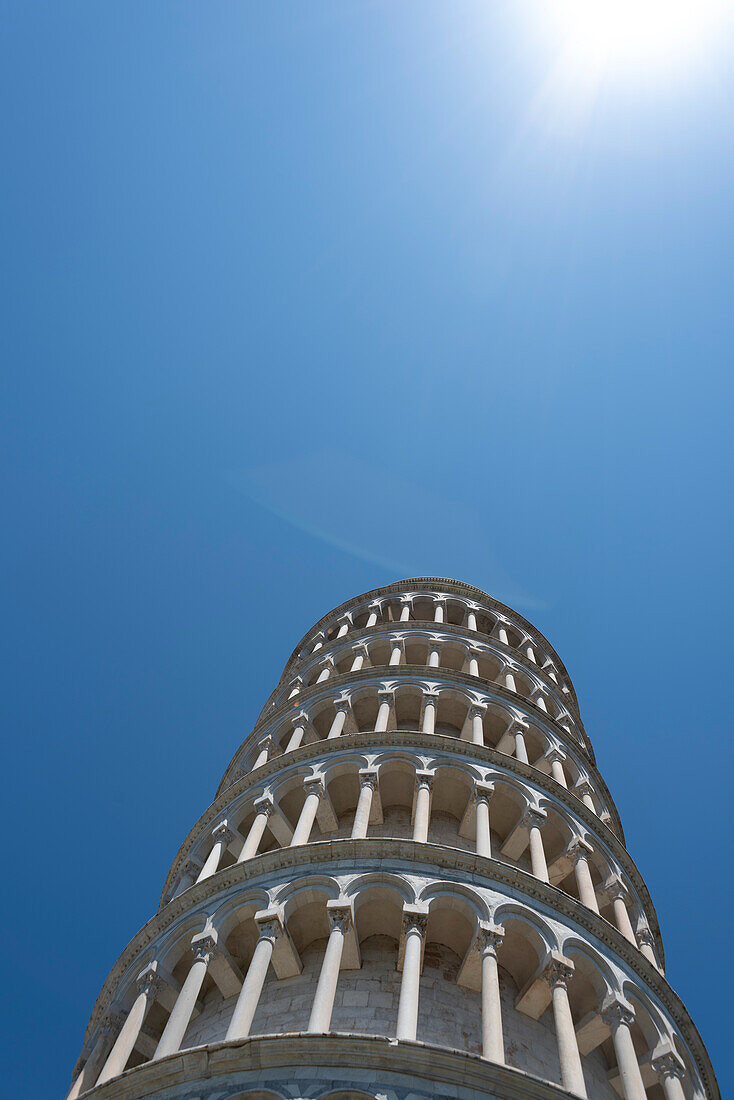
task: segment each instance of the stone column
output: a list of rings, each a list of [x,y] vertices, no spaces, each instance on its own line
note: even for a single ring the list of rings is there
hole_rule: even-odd
[[[318,684],[326,681],[335,670],[332,659],[328,658],[325,662],[319,675],[316,682]]]
[[[665,1096],[665,1100],[685,1100],[685,1095],[682,1083],[685,1073],[685,1066],[676,1053],[669,1047],[663,1051],[659,1048],[653,1054],[651,1061],[652,1067],[658,1075],[662,1083]]]
[[[541,832],[541,828],[547,818],[545,812],[533,809],[528,809],[523,818],[523,823],[528,829],[532,871],[533,875],[542,881],[548,883],[549,879],[545,854]]]
[[[238,859],[238,864],[254,857],[257,853],[268,822],[269,817],[274,808],[272,799],[268,796],[263,796],[253,803],[257,814],[252,822]]]
[[[410,616],[412,604],[412,599],[406,597],[401,600],[402,608],[401,606],[400,622],[410,621]]]
[[[221,859],[228,846],[234,839],[234,834],[227,826],[226,822],[222,822],[213,829],[211,834],[215,842],[197,878],[197,883],[203,881],[214,874],[218,869]]]
[[[422,727],[422,733],[433,734],[435,730],[438,696],[436,692],[426,692],[424,695],[424,707]]]
[[[216,950],[216,944],[212,935],[200,934],[192,939],[191,949],[194,955],[194,959],[159,1041],[154,1056],[154,1060],[173,1054],[179,1050],[198,999],[210,961]]]
[[[478,947],[481,959],[482,1051],[483,1057],[498,1064],[505,1064],[501,1004],[498,970],[497,952],[504,936],[505,929],[501,926],[481,924],[478,935]]]
[[[316,640],[311,652],[312,655],[317,652],[323,647],[324,641],[324,636],[321,632],[316,638]]]
[[[479,856],[491,858],[491,847],[489,805],[493,793],[493,789],[491,785],[484,783],[476,782],[474,788],[474,795],[476,819],[476,851]]]
[[[477,621],[476,610],[469,608],[467,615],[467,629],[476,632],[477,630]]]
[[[302,743],[305,736],[308,719],[307,715],[302,712],[292,719],[293,723],[293,731],[286,748],[286,752],[292,751],[298,748]]]
[[[538,663],[536,657],[534,649],[531,643],[527,643],[525,650],[526,657],[532,662],[536,664]]]
[[[593,791],[589,782],[584,780],[576,784],[572,792],[582,799],[582,801],[590,810],[596,814],[596,809],[592,795]]]
[[[306,797],[291,842],[291,847],[304,845],[308,843],[321,799],[324,793],[324,785],[321,777],[311,777],[304,780],[304,788],[306,792]]]
[[[288,696],[289,700],[293,698],[300,693],[303,685],[302,680],[298,677],[295,682],[293,687]]]
[[[497,628],[497,635],[500,642],[505,646],[509,646],[509,642],[508,637],[506,626],[500,621],[498,621]]]
[[[394,667],[400,665],[402,656],[402,650],[403,644],[402,640],[398,639],[393,641],[391,654],[389,662],[389,667]]]
[[[339,621],[339,628],[336,637],[341,638],[347,634],[351,625],[351,619],[349,615],[345,615]]]
[[[602,1017],[611,1030],[613,1042],[625,1100],[646,1100],[646,1094],[636,1053],[634,1047],[630,1029],[634,1019],[634,1013],[629,1005],[617,999],[612,999],[603,1006]]]
[[[427,843],[430,817],[431,792],[434,774],[428,771],[418,770],[416,774],[416,785],[417,785],[413,826],[413,841]]]
[[[484,745],[484,730],[483,723],[484,713],[486,708],[480,705],[473,705],[469,711],[472,729],[472,743],[480,745]]]
[[[527,728],[519,723],[512,723],[508,732],[514,736],[514,754],[517,759],[524,763],[529,763],[527,749],[524,735]]]
[[[393,698],[393,692],[389,690],[378,690],[379,707],[375,727],[375,732],[385,732],[388,727],[391,706]]]
[[[356,654],[350,670],[351,672],[358,671],[363,667],[368,655],[367,647],[362,644],[354,647],[353,652]]]
[[[604,890],[612,901],[615,923],[618,929],[630,943],[637,947],[636,940],[625,901],[628,893],[627,889],[618,877],[613,876],[604,883]]]
[[[586,1091],[576,1035],[568,998],[567,984],[573,973],[573,964],[569,961],[553,960],[546,973],[552,994],[552,1005],[563,1087],[576,1096],[586,1098]]]
[[[309,1020],[308,1031],[320,1033],[328,1032],[330,1025],[342,956],[345,936],[351,922],[351,913],[349,905],[329,907],[327,913],[330,924],[330,932],[325,951]]]
[[[445,620],[445,608],[446,600],[438,600],[435,602],[434,619],[435,623],[443,623]]]
[[[428,667],[434,668],[439,667],[440,663],[441,643],[439,639],[432,639],[429,643],[429,652]]]
[[[598,914],[599,910],[589,865],[588,860],[589,854],[592,850],[591,845],[581,839],[573,840],[566,853],[573,863],[577,887],[580,901],[588,908]]]
[[[636,938],[638,943],[639,949],[644,956],[656,969],[660,969],[658,965],[655,949],[653,936],[648,926],[644,923],[638,925],[637,929]]]
[[[378,603],[370,605],[369,610],[369,615],[366,624],[366,628],[374,627],[377,623],[381,607],[382,606]]]
[[[505,687],[512,692],[517,693],[517,689],[515,679],[512,671],[510,667],[506,666],[504,674]]]
[[[272,738],[267,736],[260,742],[258,755],[251,769],[253,771],[267,763],[272,746]]]
[[[551,768],[552,777],[563,787],[567,789],[567,783],[563,765],[566,758],[559,750],[553,748],[546,756]]]
[[[533,701],[538,708],[547,713],[547,706],[542,692],[538,692]]]
[[[136,983],[137,995],[97,1081],[97,1086],[120,1074],[124,1071],[149,1010],[155,1000],[162,983],[154,967],[149,965],[139,976]]]
[[[258,926],[259,936],[254,951],[225,1036],[226,1041],[249,1037],[251,1027],[259,1001],[276,941],[283,932],[282,922],[276,917],[256,914],[255,919]]]
[[[326,739],[333,739],[338,738],[342,734],[346,721],[347,715],[351,705],[349,698],[341,697],[334,701],[336,712]]]
[[[82,1092],[86,1092],[94,1086],[100,1073],[101,1068],[108,1056],[122,1025],[122,1019],[114,1013],[110,1012],[100,1026],[94,1045],[87,1060],[76,1077],[67,1096],[67,1100],[75,1100]]]
[[[378,776],[375,769],[360,769],[359,775],[360,787],[360,794],[355,813],[351,835],[351,839],[359,839],[367,836],[373,794],[376,788]]]
[[[199,865],[192,860],[187,860],[183,865],[181,871],[181,876],[175,891],[172,896],[174,898],[178,896],[191,886],[195,881],[201,869]]]
[[[416,1040],[419,1003],[419,991],[424,937],[427,925],[427,914],[403,911],[403,928],[405,935],[405,945],[396,1034],[398,1040]]]
[[[479,668],[477,655],[478,651],[476,650],[469,650],[469,663],[468,674],[474,677],[479,677]]]

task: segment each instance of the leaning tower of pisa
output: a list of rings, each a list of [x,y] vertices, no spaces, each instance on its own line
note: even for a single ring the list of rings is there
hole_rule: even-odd
[[[420,577],[366,593],[333,610],[301,639],[255,725],[226,769],[215,798],[193,826],[168,872],[157,912],[122,951],[94,1006],[68,1098],[90,1095],[101,1100],[422,1100],[437,1097],[512,1100],[584,1097],[594,1100],[717,1100],[719,1092],[706,1050],[690,1016],[665,978],[663,949],[653,903],[625,844],[619,816],[596,763],[565,666],[543,636],[519,614],[465,583]]]

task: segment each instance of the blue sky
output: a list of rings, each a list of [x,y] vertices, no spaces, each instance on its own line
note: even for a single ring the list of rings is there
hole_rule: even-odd
[[[730,955],[731,579],[733,145],[732,25],[666,66],[610,67],[591,80],[566,68],[559,36],[533,2],[474,2],[77,3],[4,5],[2,239],[3,641],[5,757],[5,981],[2,1034],[12,1038],[2,1075],[9,1095],[63,1096],[97,990],[123,947],[154,910],[171,859],[260,710],[299,636],[332,605],[371,587],[416,574],[459,576],[519,608],[553,641],[573,677],[598,759],[659,912],[672,981],[706,1040],[724,1093],[730,1079],[728,990],[720,975]]]

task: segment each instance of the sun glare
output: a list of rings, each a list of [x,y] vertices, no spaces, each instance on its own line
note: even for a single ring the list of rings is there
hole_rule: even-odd
[[[722,22],[727,5],[726,0],[550,0],[549,9],[557,23],[566,51],[576,62],[590,66],[665,65],[696,50],[710,40]]]

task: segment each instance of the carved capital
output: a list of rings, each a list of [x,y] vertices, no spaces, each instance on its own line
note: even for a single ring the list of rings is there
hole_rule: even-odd
[[[431,790],[435,776],[435,772],[420,769],[415,771],[415,783],[418,788],[425,787]]]
[[[423,939],[425,935],[427,927],[428,914],[421,911],[403,909],[402,922],[403,933],[407,935],[412,932],[418,932]]]
[[[552,989],[560,986],[566,988],[574,972],[574,965],[570,959],[558,957],[552,959],[545,971],[545,977]]]
[[[327,905],[327,915],[330,925],[330,929],[337,928],[345,936],[350,927],[352,922],[352,917],[351,908],[348,902],[343,903],[337,902],[329,902]]]
[[[363,768],[359,770],[359,777],[360,787],[369,787],[372,791],[376,790],[378,783],[378,773],[376,769]]]
[[[545,811],[531,807],[529,807],[524,814],[521,820],[523,825],[528,828],[542,828],[547,820],[547,814]]]
[[[191,944],[191,949],[194,956],[194,961],[203,961],[208,965],[214,955],[218,950],[216,942],[212,935],[204,933],[193,936]]]
[[[321,799],[325,793],[325,784],[322,776],[312,776],[304,778],[303,785],[304,789],[307,796],[313,793],[317,793]]]
[[[651,1063],[654,1069],[663,1080],[674,1078],[681,1079],[685,1077],[685,1065],[679,1057],[672,1049],[662,1050],[658,1049],[652,1053]]]
[[[212,836],[215,842],[222,842],[226,847],[235,839],[235,835],[225,822],[220,822],[212,831]]]
[[[473,792],[473,800],[476,805],[477,802],[484,801],[489,802],[494,792],[494,788],[490,783],[476,781],[474,785]]]
[[[568,846],[566,850],[566,854],[571,861],[575,864],[583,859],[588,861],[588,859],[593,850],[592,846],[586,841],[580,838],[575,838]]]
[[[274,809],[274,803],[272,797],[269,795],[263,795],[254,801],[253,807],[257,814],[265,814],[268,818]]]
[[[155,999],[163,984],[163,982],[153,965],[148,965],[138,976],[136,980],[136,986],[139,993],[144,993],[148,999]]]
[[[481,954],[490,954],[496,956],[505,934],[505,930],[503,926],[480,922],[477,937],[477,946]]]
[[[267,940],[274,944],[284,933],[284,927],[282,917],[280,913],[277,909],[270,909],[257,912],[254,918],[258,929],[259,939],[263,940]]]
[[[631,1005],[617,998],[610,998],[603,1003],[601,1017],[614,1033],[619,1026],[631,1027],[634,1021],[634,1011]]]

